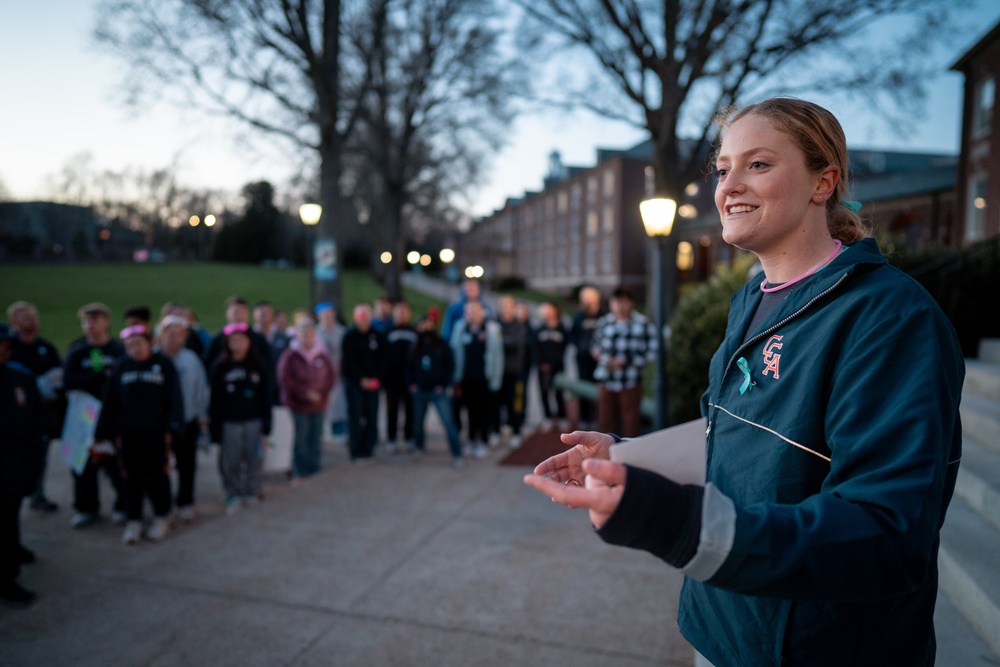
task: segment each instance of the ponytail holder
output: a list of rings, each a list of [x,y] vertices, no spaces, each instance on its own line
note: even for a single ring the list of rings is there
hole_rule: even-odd
[[[852,212],[856,214],[859,212],[862,207],[861,202],[852,200],[841,200],[840,204]]]

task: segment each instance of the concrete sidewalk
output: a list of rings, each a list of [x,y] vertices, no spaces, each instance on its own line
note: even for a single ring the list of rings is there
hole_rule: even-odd
[[[382,454],[379,465],[361,469],[347,464],[344,447],[324,445],[324,472],[292,488],[283,475],[272,477],[265,486],[266,502],[226,517],[213,451],[199,456],[197,523],[180,527],[165,542],[127,547],[120,544],[121,527],[105,522],[80,531],[70,528],[71,479],[53,444],[50,454],[49,493],[61,508],[52,515],[23,510],[23,542],[38,554],[38,562],[24,567],[21,582],[41,597],[27,610],[0,606],[0,663],[8,667],[46,665],[299,665],[691,665],[693,652],[678,633],[675,617],[680,577],[648,554],[606,546],[591,533],[586,515],[554,505],[519,481],[527,469],[497,465],[504,450],[455,471],[439,433],[422,460]],[[105,479],[101,490],[105,513],[112,495]]]

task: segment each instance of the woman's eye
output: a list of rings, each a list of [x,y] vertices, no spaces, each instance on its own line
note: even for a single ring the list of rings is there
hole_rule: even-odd
[[[765,162],[759,161],[753,161],[751,164],[751,168],[754,169],[761,169],[767,166]]]
[[[717,177],[721,179],[725,177],[728,172],[728,169],[722,168],[717,168],[716,171]]]

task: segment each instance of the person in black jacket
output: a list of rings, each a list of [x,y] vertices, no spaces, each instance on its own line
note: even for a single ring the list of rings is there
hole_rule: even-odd
[[[412,446],[413,434],[413,408],[412,399],[407,387],[405,375],[410,352],[416,341],[417,333],[410,321],[412,310],[408,302],[400,301],[393,305],[392,310],[393,324],[386,335],[387,349],[387,358],[384,388],[386,403],[386,435],[387,447],[391,452],[396,450],[400,407],[404,412],[403,437]]]
[[[62,384],[63,373],[62,360],[55,345],[38,335],[40,320],[37,308],[30,302],[18,301],[7,307],[7,316],[11,327],[16,331],[17,337],[13,342],[12,360],[19,363],[35,376],[45,415],[47,441],[60,436],[63,418],[66,411],[66,400]],[[58,505],[46,496],[44,486],[47,459],[47,455],[43,457],[37,485],[30,497],[30,507],[35,510],[54,512],[58,510]]]
[[[545,302],[540,307],[541,324],[535,332],[534,341],[534,356],[536,361],[540,394],[545,419],[542,425],[542,430],[548,430],[553,427],[561,429],[567,426],[565,402],[563,392],[553,384],[555,376],[564,370],[564,357],[568,342],[568,334],[561,321],[559,308],[553,303]]]
[[[371,327],[372,309],[368,304],[358,304],[353,311],[354,324],[345,333],[342,343],[342,373],[345,383],[348,406],[349,428],[349,448],[352,462],[359,465],[374,463],[373,452],[377,437],[377,420],[379,401],[379,391],[384,379],[387,352],[384,338]]]
[[[128,520],[122,539],[125,544],[135,544],[141,539],[144,497],[148,495],[154,509],[154,521],[145,536],[152,541],[162,540],[169,532],[168,517],[172,503],[168,468],[170,440],[181,433],[184,425],[183,402],[177,371],[168,357],[152,350],[152,336],[149,327],[143,324],[127,326],[120,334],[127,356],[118,362],[105,390],[102,408],[95,432],[96,441],[115,441],[124,467]]]
[[[600,319],[608,312],[602,303],[601,294],[594,286],[584,286],[579,293],[579,308],[574,315],[570,332],[570,341],[575,348],[575,356],[578,379],[595,384],[595,372],[597,368],[597,358],[593,355],[594,337]],[[596,426],[597,408],[595,401],[581,397],[579,401],[579,429],[586,430]]]
[[[417,339],[409,357],[406,372],[406,381],[412,396],[414,408],[414,452],[418,457],[425,451],[425,435],[424,422],[428,404],[433,403],[445,428],[454,466],[459,469],[464,463],[458,431],[453,419],[452,402],[447,390],[452,384],[454,372],[454,359],[450,346],[436,333],[434,318],[425,316],[417,324]]]
[[[66,391],[79,390],[87,392],[97,399],[102,399],[106,384],[116,362],[126,354],[121,342],[112,338],[109,332],[110,320],[110,310],[105,304],[94,302],[81,307],[78,312],[85,337],[72,344],[67,354],[64,366],[64,387]],[[125,494],[118,457],[112,448],[93,447],[85,466],[79,474],[74,471],[74,506],[76,513],[70,521],[74,527],[81,528],[95,523],[99,517],[99,493],[98,468],[103,469],[114,487],[116,496],[112,518],[116,524],[123,524],[127,519]]]
[[[38,596],[34,593],[20,586],[17,581],[21,564],[33,562],[36,557],[20,543],[19,515],[22,499],[34,490],[45,449],[45,420],[34,377],[21,365],[10,361],[15,333],[6,323],[0,323],[0,424],[4,424],[0,431],[0,599],[17,604],[29,604]]]
[[[272,422],[270,379],[270,372],[251,342],[248,324],[237,322],[226,325],[222,332],[225,337],[222,354],[210,372],[211,397],[209,411],[211,440],[220,443],[219,466],[227,496],[226,511],[230,515],[236,512],[245,504],[252,505],[260,500],[259,466],[264,438],[270,434]]]

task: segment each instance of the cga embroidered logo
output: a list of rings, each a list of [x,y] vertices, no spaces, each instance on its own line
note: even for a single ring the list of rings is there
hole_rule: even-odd
[[[781,355],[776,351],[782,349],[781,341],[783,337],[778,335],[773,335],[763,347],[763,359],[765,367],[761,374],[767,376],[769,372],[773,372],[774,379],[779,379],[779,362]]]

